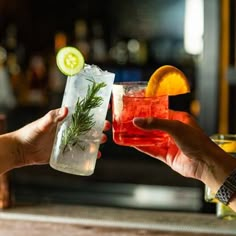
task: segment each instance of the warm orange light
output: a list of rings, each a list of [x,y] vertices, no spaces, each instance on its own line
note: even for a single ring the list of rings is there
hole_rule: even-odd
[[[67,42],[67,37],[65,33],[61,32],[60,32],[56,34],[55,37],[55,43],[54,48],[55,46],[55,51],[57,51],[61,48],[66,46]]]

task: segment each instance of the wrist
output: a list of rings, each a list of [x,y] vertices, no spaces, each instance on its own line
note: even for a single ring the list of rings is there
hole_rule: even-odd
[[[13,168],[17,168],[23,166],[25,161],[24,155],[24,150],[23,145],[19,137],[20,136],[18,131],[15,131],[11,133],[12,144],[13,148],[13,153],[12,151],[13,157],[12,156],[13,164]]]
[[[222,185],[220,187],[216,193],[216,195],[215,197],[221,202],[226,205],[228,205],[232,198],[236,192],[236,168],[235,168],[226,179]]]
[[[0,151],[1,149],[0,156],[0,163],[1,161],[0,170],[0,174],[1,174],[19,166],[20,166],[20,162],[21,162],[19,145],[16,137],[15,132],[9,132],[11,133],[7,133],[0,136]]]
[[[230,155],[219,148],[217,148],[211,155],[211,157],[208,157],[206,164],[205,164],[201,180],[204,184],[208,186],[212,191],[212,192],[216,193],[228,177],[236,167],[236,159],[231,156]]]

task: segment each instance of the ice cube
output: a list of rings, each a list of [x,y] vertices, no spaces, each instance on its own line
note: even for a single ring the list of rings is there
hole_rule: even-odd
[[[91,64],[93,65],[91,65],[85,64],[84,68],[82,72],[84,72],[91,75],[92,77],[92,75],[95,76],[101,76],[104,72],[108,72],[106,71],[104,71],[96,65]]]

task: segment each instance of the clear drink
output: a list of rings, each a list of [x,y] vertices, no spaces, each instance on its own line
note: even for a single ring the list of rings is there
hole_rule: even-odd
[[[236,220],[236,212],[234,211],[229,207],[220,202],[217,202],[216,205],[216,214],[218,218],[229,220]]]
[[[113,134],[113,138],[114,142],[120,145],[129,146],[140,146],[161,145],[168,143],[168,137],[167,133],[159,130],[151,131],[147,131],[141,130],[137,128],[133,125],[133,117],[156,117],[166,119],[168,118],[168,96],[152,97],[145,97],[145,89],[147,85],[147,82],[127,82],[125,83],[118,83],[113,85],[112,96],[112,112]]]
[[[86,176],[91,175],[94,171],[101,138],[110,98],[112,87],[114,80],[115,74],[102,70],[95,66],[86,65],[78,74],[69,77],[68,76],[63,99],[62,106],[67,106],[69,109],[69,113],[66,119],[58,125],[57,129],[50,161],[51,167],[60,171],[77,175],[82,175]]]

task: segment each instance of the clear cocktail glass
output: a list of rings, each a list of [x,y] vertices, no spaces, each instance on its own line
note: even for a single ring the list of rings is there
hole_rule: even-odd
[[[164,119],[168,119],[168,95],[153,97],[145,97],[145,90],[148,82],[124,82],[122,83],[114,83],[112,91],[112,113],[113,135],[113,139],[115,143],[120,145],[127,146],[135,146],[166,145],[169,139],[168,134],[164,132],[159,130],[151,131],[146,131],[139,129],[133,125],[133,121],[134,117],[155,117]]]
[[[93,174],[95,168],[97,156],[106,116],[115,74],[102,70],[96,66],[85,65],[85,67],[77,74],[72,76],[68,76],[63,99],[62,106],[65,106],[69,108],[69,113],[66,119],[58,125],[57,129],[50,161],[50,166],[57,170],[68,173],[87,176]]]

